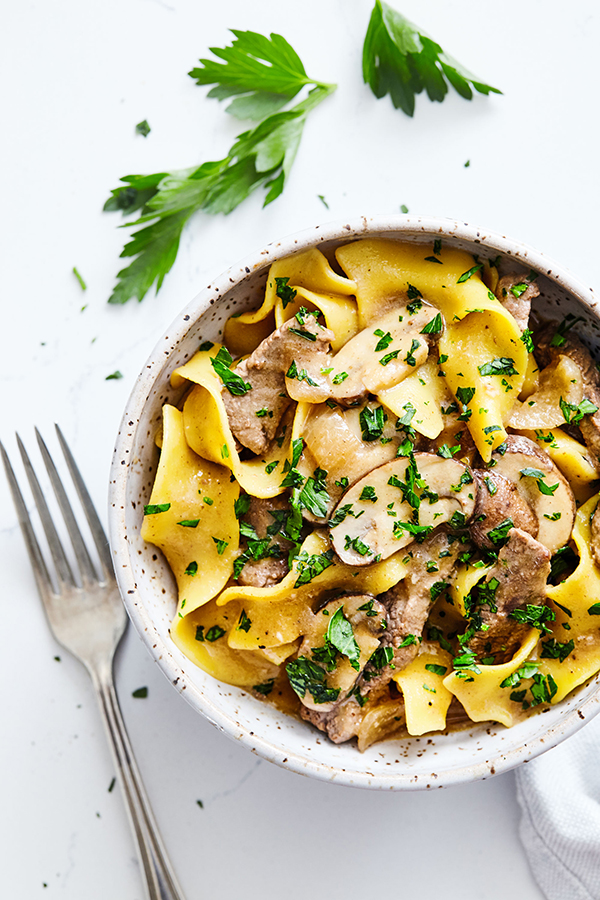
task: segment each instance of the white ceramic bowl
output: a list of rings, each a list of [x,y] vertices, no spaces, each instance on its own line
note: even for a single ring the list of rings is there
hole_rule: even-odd
[[[271,244],[240,262],[200,293],[177,317],[150,356],[135,385],[124,414],[115,449],[110,486],[110,535],[116,574],[129,615],[159,667],[191,705],[222,731],[264,758],[297,772],[346,785],[391,790],[431,788],[483,779],[526,762],[570,736],[600,710],[599,675],[592,678],[561,703],[509,729],[491,723],[476,724],[464,731],[377,743],[361,755],[353,743],[335,745],[309,725],[286,716],[243,691],[212,679],[185,657],[169,639],[169,625],[175,610],[176,587],[170,570],[159,550],[141,540],[142,508],[149,498],[159,456],[154,441],[164,402],[177,402],[180,394],[169,386],[170,373],[192,356],[202,339],[218,340],[221,328],[232,313],[258,307],[271,262],[315,245],[325,249],[365,236],[381,236],[411,241],[424,241],[439,237],[469,251],[507,257],[542,274],[538,281],[542,294],[535,307],[549,317],[558,318],[570,311],[585,317],[580,329],[592,345],[600,346],[600,317],[592,291],[541,254],[514,240],[448,219],[399,216],[370,218],[319,226]]]

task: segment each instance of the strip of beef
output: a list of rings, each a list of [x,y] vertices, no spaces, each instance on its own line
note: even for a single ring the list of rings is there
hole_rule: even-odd
[[[458,554],[465,548],[458,540],[450,543],[446,531],[438,531],[420,544],[414,543],[407,548],[407,553],[411,556],[406,577],[401,582],[379,597],[388,611],[388,627],[381,644],[393,647],[394,655],[392,661],[396,671],[408,665],[417,655],[419,642],[432,605],[440,591],[435,588],[448,581],[453,571]],[[390,680],[394,671],[388,665],[382,672],[371,676],[369,681],[363,676],[364,687],[360,689],[365,693]],[[399,646],[412,635],[416,641],[403,647]]]
[[[511,613],[528,605],[542,605],[546,599],[546,586],[550,571],[551,553],[523,529],[515,528],[509,532],[509,539],[499,553],[497,562],[487,575],[485,580],[488,590],[479,596],[483,604],[476,608],[481,617],[481,622],[488,630],[479,630],[469,642],[468,647],[480,657],[494,657],[494,664],[505,662],[513,657],[530,627],[510,617]]]
[[[598,407],[598,411],[590,415],[585,415],[578,425],[584,440],[588,449],[593,456],[595,464],[600,466],[600,374],[589,351],[578,338],[568,333],[561,335],[554,341],[561,346],[552,346],[552,341],[558,333],[558,327],[556,323],[550,323],[535,336],[536,358],[540,365],[545,367],[555,360],[560,355],[565,355],[575,362],[580,369],[585,397]]]
[[[238,584],[256,587],[268,587],[281,581],[289,571],[288,554],[291,544],[279,535],[275,535],[270,541],[269,545],[260,547],[252,540],[242,540],[240,547],[240,555],[249,554],[250,558],[245,563],[238,577]],[[277,510],[288,510],[288,497],[280,496],[262,499],[251,496],[249,509],[243,520],[255,530],[257,539],[261,542],[270,537],[267,531],[268,527],[273,525],[275,518],[270,512]],[[274,549],[277,544],[279,548],[278,555],[256,559],[252,557],[253,548],[259,556]]]
[[[285,375],[294,362],[298,371],[320,371],[321,367],[327,365],[330,343],[334,336],[333,332],[321,325],[313,314],[307,314],[300,325],[295,317],[287,321],[264,340],[248,358],[237,365],[233,370],[252,388],[242,395],[232,395],[224,386],[222,395],[232,433],[242,445],[257,454],[263,454],[276,436],[282,418],[291,401],[286,391]]]
[[[354,696],[348,697],[338,703],[334,709],[328,712],[321,712],[301,707],[301,717],[323,731],[335,743],[342,743],[347,741],[358,734],[361,723],[368,709],[387,693],[387,685],[381,685],[378,691],[373,691],[369,698],[369,705],[361,707]]]
[[[495,294],[507,311],[512,315],[521,331],[525,330],[528,326],[532,300],[540,294],[539,289],[535,282],[527,277],[522,277],[515,273],[511,273],[501,278],[497,285]]]
[[[470,532],[474,542],[479,546],[488,549],[493,549],[494,545],[488,536],[488,532],[510,519],[516,528],[520,528],[535,537],[538,532],[538,519],[518,490],[516,485],[492,469],[487,472],[479,470],[472,470],[479,487],[475,509],[470,527]]]

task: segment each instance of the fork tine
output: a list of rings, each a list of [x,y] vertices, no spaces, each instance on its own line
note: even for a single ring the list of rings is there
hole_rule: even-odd
[[[72,543],[81,576],[84,582],[97,580],[97,576],[70,503],[55,465],[44,441],[36,427],[35,432],[42,456],[46,468]]]
[[[92,500],[89,494],[76,463],[59,426],[55,423],[55,427],[61,448],[87,520],[93,538],[99,555],[108,576],[112,577],[113,568],[108,541]]]
[[[52,557],[55,564],[59,581],[72,585],[76,584],[71,567],[68,561],[61,541],[56,530],[43,493],[29,457],[20,438],[17,433],[16,438],[26,474],[47,540]]]
[[[20,525],[24,538],[38,588],[43,600],[47,601],[53,593],[51,580],[38,542],[19,486],[7,453],[2,443],[0,441],[0,449],[7,478]]]

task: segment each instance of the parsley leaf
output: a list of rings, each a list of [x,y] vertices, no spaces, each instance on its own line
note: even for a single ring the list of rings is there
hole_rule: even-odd
[[[308,77],[294,50],[281,36],[271,35],[271,39],[255,33],[236,31],[233,46],[213,49],[213,53],[225,61],[201,60],[201,66],[190,73],[199,84],[215,84],[209,95],[221,99],[237,95],[228,108],[229,112],[259,121],[255,127],[239,135],[224,158],[180,171],[124,176],[104,207],[105,211],[120,210],[125,216],[141,209],[141,215],[130,226],[144,226],[133,234],[121,253],[121,257],[135,257],[129,265],[118,273],[118,283],[109,299],[110,304],[123,304],[135,296],[141,301],[155,282],[157,293],[175,261],[183,226],[198,209],[210,214],[229,213],[261,185],[267,190],[263,206],[269,204],[281,194],[298,149],[308,113],[335,90],[335,85],[324,84]],[[307,96],[290,109],[278,111],[305,86],[313,85]]]
[[[245,382],[242,377],[229,369],[234,361],[226,347],[222,346],[215,357],[210,359],[211,365],[223,384],[232,395],[241,396],[245,394],[253,388],[249,382]]]
[[[364,442],[371,442],[376,440],[382,436],[386,418],[384,410],[382,406],[378,406],[372,409],[366,405],[361,411],[359,415],[359,420],[362,433],[362,438]]]
[[[306,85],[319,83],[308,77],[300,59],[292,47],[281,35],[273,34],[268,37],[255,32],[231,29],[234,39],[231,46],[223,48],[210,48],[212,53],[224,63],[211,59],[199,59],[200,65],[188,72],[198,85],[215,84],[207,96],[221,101],[235,97],[226,109],[228,113],[239,119],[261,120],[282,108]]]
[[[301,699],[305,697],[307,691],[311,694],[315,703],[325,703],[334,701],[339,697],[340,688],[328,688],[326,684],[326,676],[323,668],[305,657],[300,657],[286,665],[286,669],[291,687]]]
[[[360,649],[355,639],[351,623],[344,616],[343,608],[341,605],[331,618],[329,622],[326,636],[327,642],[331,645],[343,655],[347,657],[355,671],[360,671]]]
[[[423,334],[440,334],[443,330],[443,323],[441,313],[437,313],[435,317],[428,323],[424,326],[420,333]]]
[[[514,366],[514,359],[505,357],[491,359],[493,360],[478,367],[478,371],[482,376],[501,375],[513,375],[518,373]]]
[[[409,117],[414,114],[415,95],[425,89],[431,101],[441,102],[448,93],[448,81],[463,98],[470,100],[473,96],[471,87],[483,94],[502,92],[479,81],[415,25],[382,0],[376,0],[371,16],[363,48],[363,78],[378,99],[389,94],[395,108],[401,108]]]
[[[309,583],[318,575],[327,568],[333,565],[333,550],[329,550],[321,554],[308,555],[305,551],[296,558],[298,577],[294,585],[295,588]]]
[[[548,607],[544,605],[539,606],[528,604],[523,608],[518,608],[509,613],[509,617],[521,623],[527,624],[540,630],[541,634],[550,633],[550,629],[546,624],[547,620],[551,622],[555,620],[555,613]]]

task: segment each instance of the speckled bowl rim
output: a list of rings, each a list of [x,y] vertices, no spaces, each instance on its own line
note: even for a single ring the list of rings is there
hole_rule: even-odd
[[[113,456],[109,490],[109,525],[111,546],[117,579],[128,614],[149,651],[165,675],[190,704],[220,730],[265,759],[298,773],[349,786],[393,790],[405,790],[447,786],[480,780],[509,770],[534,758],[574,734],[589,720],[600,712],[600,683],[596,680],[595,689],[544,733],[505,753],[498,747],[494,755],[484,760],[445,769],[438,764],[434,784],[426,783],[409,771],[351,773],[285,747],[244,728],[225,710],[205,696],[200,688],[190,681],[172,653],[175,648],[166,644],[141,601],[133,575],[125,517],[127,490],[127,473],[141,412],[159,373],[164,370],[165,357],[177,347],[197,318],[215,303],[224,300],[228,291],[258,269],[262,269],[278,259],[327,242],[343,242],[362,237],[424,235],[461,239],[510,256],[540,272],[586,307],[594,318],[600,319],[593,291],[539,251],[506,236],[448,218],[412,216],[363,217],[318,225],[269,244],[230,268],[197,295],[173,321],[149,357],[136,382],[125,409]]]

